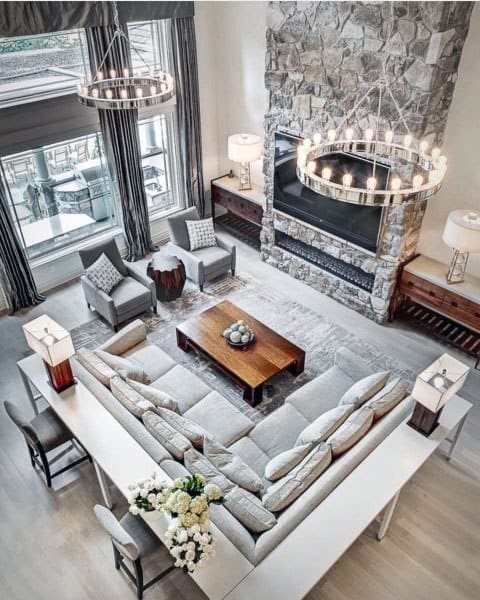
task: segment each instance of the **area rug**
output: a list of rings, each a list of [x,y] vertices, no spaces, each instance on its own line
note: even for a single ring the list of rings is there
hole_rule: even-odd
[[[163,349],[178,362],[193,372],[213,389],[221,393],[246,415],[256,422],[280,406],[289,394],[332,366],[336,350],[344,345],[370,364],[376,370],[391,370],[392,374],[400,375],[412,383],[416,373],[407,369],[379,348],[365,341],[340,325],[329,320],[302,304],[300,300],[294,302],[276,289],[272,289],[248,275],[240,274],[234,278],[228,276],[207,285],[202,292],[188,281],[181,298],[168,303],[159,303],[158,315],[147,313],[139,317],[147,324],[149,340]],[[243,402],[241,390],[232,383],[203,356],[185,353],[176,346],[175,325],[226,298],[237,304],[244,310],[306,351],[305,373],[295,378],[289,372],[278,375],[265,386],[263,402],[256,409]],[[96,319],[71,331],[76,349],[85,346],[93,349],[113,335],[110,327],[100,319]]]

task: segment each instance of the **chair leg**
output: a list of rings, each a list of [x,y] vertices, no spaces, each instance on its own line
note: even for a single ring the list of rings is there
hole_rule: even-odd
[[[120,570],[120,554],[118,550],[112,542],[114,557],[115,570]]]
[[[232,277],[235,277],[235,268],[232,268],[231,271]]]
[[[118,332],[118,325],[113,325],[113,329],[115,333]]]
[[[200,292],[203,292],[204,286],[203,284],[199,284],[199,288]]]
[[[136,559],[133,564],[134,564],[136,584],[137,588],[137,599],[142,600],[143,596],[144,587],[143,578],[143,572],[140,559]]]
[[[152,310],[154,314],[158,314],[158,310],[156,305],[152,307]]]
[[[27,446],[29,453],[31,465],[34,469],[35,468],[34,453],[31,447],[27,443]]]
[[[51,474],[49,465],[48,460],[42,446],[38,443],[37,447],[43,467],[46,479],[47,485],[50,489],[51,487]]]

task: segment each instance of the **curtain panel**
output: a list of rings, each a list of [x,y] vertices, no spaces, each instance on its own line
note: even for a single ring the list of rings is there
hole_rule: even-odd
[[[196,206],[201,216],[205,215],[205,196],[203,174],[201,124],[197,58],[194,17],[184,17],[170,20],[172,47],[172,53],[177,103],[177,116],[179,133],[182,170],[188,206]]]
[[[147,201],[144,184],[138,126],[138,109],[127,110],[98,110],[104,142],[112,177],[116,182],[120,198],[123,227],[126,240],[128,261],[134,261],[144,257],[147,253],[156,249],[151,238]],[[86,32],[90,63],[93,73],[96,71],[114,34],[114,27],[87,27]],[[125,67],[131,67],[128,46],[125,40],[117,38],[104,65],[105,69],[116,69],[117,73],[121,73]]]
[[[7,301],[10,315],[20,309],[41,303],[46,298],[38,292],[24,249],[18,237],[8,203],[7,194],[3,183],[0,178],[0,279]]]

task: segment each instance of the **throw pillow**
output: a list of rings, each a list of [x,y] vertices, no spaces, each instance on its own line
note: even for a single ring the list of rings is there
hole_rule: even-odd
[[[192,447],[184,453],[184,467],[192,474],[199,474],[203,476],[207,482],[216,484],[221,490],[224,495],[233,488],[234,484],[226,477],[204,456]]]
[[[204,439],[209,435],[203,428],[192,421],[170,410],[160,407],[156,409],[156,413],[162,417],[168,424],[187,438],[195,448],[202,450],[203,449]]]
[[[260,533],[270,529],[276,524],[276,518],[262,503],[257,497],[246,490],[236,486],[225,495],[225,500],[223,506],[241,522],[246,528],[255,533]]]
[[[365,406],[353,412],[347,419],[325,442],[331,446],[332,452],[332,456],[336,457],[344,453],[360,440],[370,428],[373,422],[374,411],[370,407]]]
[[[131,413],[138,418],[142,417],[145,411],[155,409],[155,406],[136,391],[126,382],[117,375],[110,381],[110,388],[115,398]]]
[[[110,386],[110,380],[118,374],[98,356],[92,351],[84,347],[78,350],[76,356],[82,366],[88,371],[100,382],[105,386],[109,388]]]
[[[298,465],[303,458],[312,450],[313,446],[310,442],[303,445],[298,445],[281,453],[272,459],[265,467],[265,478],[271,481],[275,481],[281,478],[291,471],[294,467]]]
[[[142,419],[147,429],[172,455],[175,459],[180,460],[184,459],[184,454],[191,448],[191,444],[189,440],[166,422],[157,414],[150,410],[143,413]]]
[[[146,399],[155,405],[155,407],[161,407],[179,413],[178,403],[167,393],[158,389],[128,378],[126,380],[129,385]]]
[[[298,446],[314,442],[319,443],[325,441],[348,417],[353,411],[353,405],[344,405],[338,406],[322,414],[302,431],[299,435],[294,446]]]
[[[213,221],[212,217],[201,220],[186,220],[185,223],[187,228],[191,251],[206,247],[216,246],[217,242],[214,230]]]
[[[268,488],[267,492],[262,499],[263,505],[269,510],[273,512],[282,510],[288,506],[306,490],[327,468],[330,464],[332,459],[332,453],[329,445],[323,443],[314,447],[308,455],[291,471],[288,474]]]
[[[123,276],[115,267],[105,253],[102,253],[96,261],[86,269],[86,275],[94,284],[98,288],[108,295],[115,286],[123,279]]]
[[[390,371],[383,371],[365,377],[354,384],[347,390],[340,400],[339,405],[352,404],[355,410],[358,408],[383,388],[390,374]]]
[[[376,421],[393,409],[400,401],[404,399],[408,391],[408,383],[402,378],[398,377],[389,382],[386,386],[365,403],[365,406],[369,406],[374,412],[374,416],[373,420]]]
[[[222,473],[231,481],[235,483],[241,487],[254,493],[262,492],[263,486],[261,478],[239,457],[234,454],[222,445],[210,438],[206,437],[204,441],[204,456]]]
[[[123,380],[128,378],[143,383],[150,383],[148,376],[142,368],[138,365],[124,357],[119,356],[100,350],[95,350],[95,354],[105,362],[109,366],[116,371],[116,372]]]

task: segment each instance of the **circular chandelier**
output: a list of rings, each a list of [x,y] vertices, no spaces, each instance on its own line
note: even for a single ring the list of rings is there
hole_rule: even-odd
[[[136,49],[130,42],[120,26],[116,2],[114,2],[114,18],[115,30],[112,38],[94,76],[81,81],[78,86],[78,98],[81,104],[92,108],[114,110],[132,109],[146,107],[166,102],[174,95],[173,77],[164,70],[151,68]],[[106,63],[115,42],[122,39],[126,41],[130,50],[139,56],[143,66],[135,71],[127,67],[119,73],[114,69],[106,69]]]

